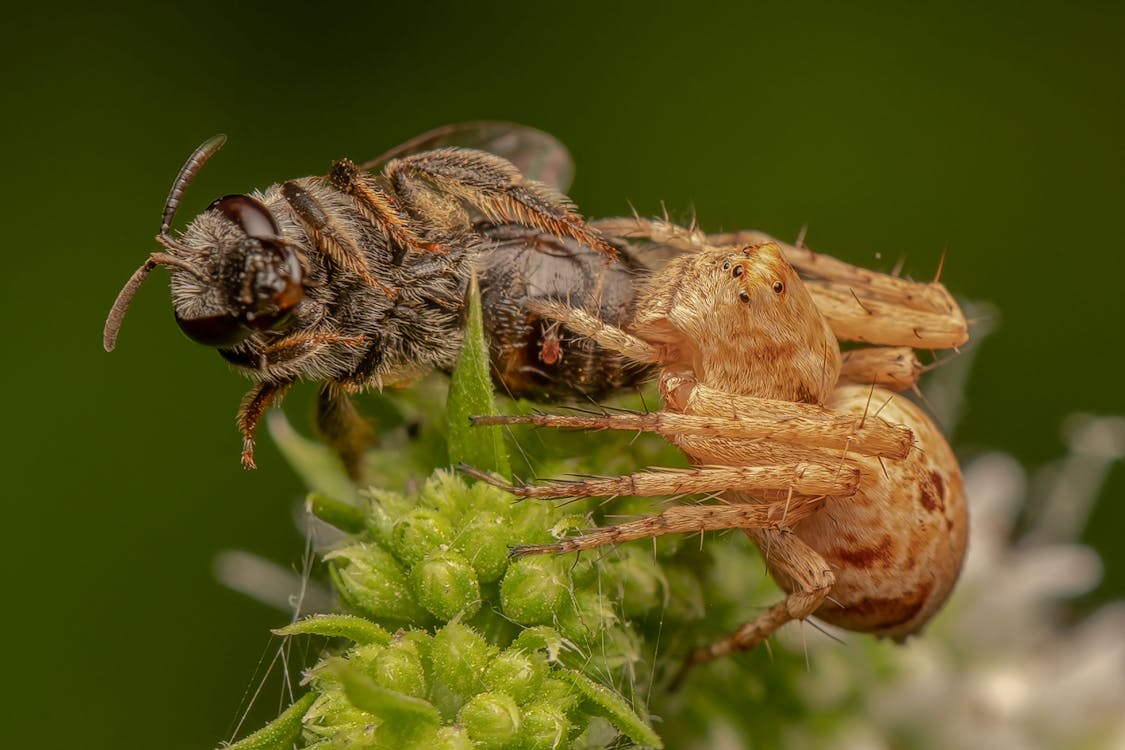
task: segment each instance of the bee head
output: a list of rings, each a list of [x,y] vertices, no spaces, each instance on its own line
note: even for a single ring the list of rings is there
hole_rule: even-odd
[[[194,220],[180,239],[172,236],[169,230],[184,190],[199,169],[226,141],[221,135],[208,140],[196,150],[181,169],[166,201],[161,229],[156,239],[167,251],[152,253],[121,290],[108,316],[102,339],[106,351],[112,351],[125,313],[140,284],[157,265],[171,269],[176,322],[187,336],[207,346],[232,347],[257,331],[283,329],[293,308],[304,296],[303,272],[298,251],[282,237],[275,218],[261,201],[248,195],[230,195],[213,202],[209,209]]]
[[[230,195],[216,201],[190,225],[178,243],[187,253],[191,268],[187,271],[178,267],[172,267],[172,290],[177,324],[188,337],[201,344],[223,348],[233,346],[257,331],[275,330],[286,327],[292,308],[304,298],[303,272],[297,250],[284,240],[271,213],[258,199],[247,195]]]

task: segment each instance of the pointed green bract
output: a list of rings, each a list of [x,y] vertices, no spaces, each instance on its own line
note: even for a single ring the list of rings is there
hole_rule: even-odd
[[[449,434],[449,457],[452,465],[464,463],[479,469],[495,472],[503,476],[510,476],[511,471],[503,436],[499,427],[473,427],[468,423],[471,416],[496,414],[490,371],[489,348],[484,337],[478,284],[474,274],[470,286],[468,317],[464,340],[457,365],[452,376],[448,406]]]
[[[277,718],[258,731],[233,744],[227,746],[227,750],[289,750],[300,735],[302,727],[302,719],[317,697],[315,693],[309,692],[296,701]]]
[[[581,673],[571,670],[559,670],[557,676],[568,682],[576,688],[582,696],[610,721],[615,727],[639,745],[647,747],[662,748],[663,744],[660,738],[650,726],[634,712],[621,696],[605,687],[594,682]]]
[[[307,635],[317,635],[329,637],[341,637],[349,639],[358,644],[389,644],[392,637],[390,633],[370,620],[358,616],[343,614],[327,614],[312,616],[272,631],[276,634],[282,636]]]

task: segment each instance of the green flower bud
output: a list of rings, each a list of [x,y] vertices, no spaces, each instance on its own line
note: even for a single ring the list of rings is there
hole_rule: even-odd
[[[509,649],[493,659],[485,671],[484,684],[487,690],[505,693],[512,696],[521,704],[540,697],[537,693],[539,687],[547,672],[546,658],[543,654]]]
[[[474,482],[469,487],[469,493],[466,499],[467,507],[476,511],[486,511],[493,512],[506,518],[510,517],[513,507],[513,499],[509,494],[499,489],[480,482]]]
[[[390,646],[383,648],[375,658],[374,667],[374,678],[380,686],[414,697],[425,698],[428,692],[428,682],[422,658],[415,644],[407,640],[396,640]]]
[[[415,565],[410,575],[410,580],[416,600],[428,611],[440,620],[449,620],[461,614],[469,618],[479,609],[481,601],[479,584],[474,569],[460,553],[453,551],[437,551],[429,555]]]
[[[556,620],[556,626],[563,636],[578,643],[586,642],[596,637],[605,630],[617,624],[619,620],[614,603],[605,595],[589,589],[579,589],[560,606]]]
[[[391,549],[399,560],[408,566],[413,566],[427,556],[449,545],[453,537],[453,532],[449,519],[435,510],[426,508],[415,508],[394,522],[392,532]]]
[[[553,523],[553,511],[547,503],[531,500],[511,504],[510,516],[513,528],[513,538],[521,544],[551,543],[556,540],[550,535],[550,529]]]
[[[420,494],[420,501],[427,507],[434,509],[453,524],[458,524],[466,512],[477,508],[471,500],[471,489],[458,474],[448,471],[437,471],[425,482]]]
[[[447,625],[435,634],[430,649],[430,656],[434,677],[455,693],[464,696],[472,696],[484,689],[483,676],[490,660],[496,649],[488,644],[483,638],[464,625],[454,622]]]
[[[433,750],[473,750],[474,746],[467,731],[464,727],[453,725],[440,728],[437,733],[432,745],[428,746]]]
[[[569,587],[561,564],[556,558],[547,556],[535,556],[518,559],[509,566],[501,585],[501,603],[504,613],[518,624],[529,625],[553,622],[555,612]]]
[[[537,701],[523,708],[522,721],[518,745],[521,749],[532,750],[554,750],[565,746],[572,724],[565,712],[555,705],[542,701]]]
[[[566,644],[561,634],[552,628],[545,626],[524,628],[510,648],[528,651],[539,651],[544,652],[548,661],[553,663],[558,662]]]
[[[564,713],[568,713],[577,707],[582,699],[581,695],[569,682],[549,676],[543,682],[540,688],[539,702],[550,704]],[[552,671],[552,675],[557,673]]]
[[[646,550],[636,547],[625,546],[621,549],[618,558],[607,563],[606,572],[608,576],[618,588],[619,593],[615,598],[620,604],[621,611],[626,617],[643,615],[648,612],[657,611],[666,606],[669,592],[668,582],[664,577],[660,566],[654,564],[650,550]]]
[[[458,715],[458,723],[465,727],[475,746],[481,748],[503,748],[515,740],[521,729],[521,712],[515,701],[505,693],[485,692],[475,696],[464,705]]]
[[[370,497],[367,505],[368,517],[366,524],[367,528],[375,539],[384,544],[389,544],[392,537],[394,521],[417,506],[416,502],[403,496],[398,493],[387,490],[372,488],[365,492]]]
[[[508,566],[509,546],[513,539],[510,521],[496,512],[484,511],[475,515],[459,533],[453,543],[454,547],[465,555],[476,572],[480,583],[489,583],[499,579]]]
[[[357,645],[346,653],[346,660],[349,666],[356,671],[369,675],[376,675],[379,671],[377,665],[379,656],[388,646],[380,644]],[[339,667],[336,659],[331,659],[323,663],[323,669],[316,669],[317,676],[326,680],[336,680]]]
[[[324,559],[330,563],[330,574],[341,599],[351,608],[373,619],[386,619],[416,622],[425,622],[429,620],[427,612],[414,601],[405,573],[392,554],[375,544],[356,544],[328,553]]]

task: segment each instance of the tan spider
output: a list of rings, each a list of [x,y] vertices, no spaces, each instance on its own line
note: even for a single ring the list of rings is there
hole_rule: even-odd
[[[513,486],[475,474],[524,498],[713,493],[723,504],[675,506],[654,515],[544,545],[517,547],[514,554],[564,553],[668,533],[741,528],[763,551],[769,570],[788,597],[719,642],[694,650],[684,667],[757,646],[783,623],[812,616],[845,628],[899,639],[918,631],[942,605],[957,579],[966,542],[967,519],[960,468],[942,434],[917,406],[891,391],[913,387],[920,370],[912,348],[954,348],[968,339],[960,309],[940,283],[923,284],[867,271],[754,233],[708,236],[663,222],[623,219],[598,223],[610,235],[647,238],[685,250],[640,285],[628,330],[605,325],[585,312],[555,303],[537,311],[637,362],[661,367],[662,412],[589,416],[549,415],[477,418],[476,423],[637,430],[662,434],[686,453],[695,466],[685,470],[653,469],[625,476]],[[836,337],[875,344],[841,355]]]

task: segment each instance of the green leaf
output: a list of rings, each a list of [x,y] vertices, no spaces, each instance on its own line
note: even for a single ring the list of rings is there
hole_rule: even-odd
[[[471,416],[496,414],[490,371],[490,360],[488,346],[484,337],[478,284],[474,275],[470,283],[468,321],[458,363],[452,375],[448,405],[449,435],[449,458],[453,465],[464,463],[479,469],[510,476],[511,471],[503,435],[499,427],[472,427],[468,421]]]
[[[312,616],[283,627],[275,629],[271,632],[281,636],[291,636],[304,634],[347,638],[358,644],[374,643],[384,645],[389,644],[392,638],[391,634],[381,627],[367,619],[352,615],[342,614],[326,614]]]
[[[302,719],[317,697],[315,693],[307,693],[296,701],[277,718],[258,731],[237,742],[226,747],[226,750],[288,750],[299,737],[302,727]]]
[[[584,698],[597,709],[597,713],[604,715],[615,727],[639,745],[657,748],[663,748],[662,740],[648,724],[636,714],[620,695],[601,685],[594,682],[579,672],[567,669],[555,671],[554,675],[573,685]]]

